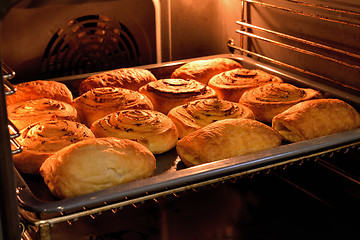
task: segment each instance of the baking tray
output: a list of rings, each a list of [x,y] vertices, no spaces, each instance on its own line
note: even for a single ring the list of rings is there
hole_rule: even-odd
[[[44,218],[49,213],[51,217],[58,216],[57,222],[71,219],[63,217],[67,214],[76,218],[82,215],[88,215],[137,203],[150,199],[168,195],[202,186],[221,182],[231,179],[288,164],[303,162],[305,160],[312,160],[330,153],[356,148],[360,145],[360,128],[352,130],[297,143],[284,144],[278,147],[257,152],[188,168],[182,163],[174,149],[163,154],[155,155],[157,160],[157,169],[154,176],[74,198],[60,200],[53,197],[40,176],[21,175],[15,170],[17,193],[20,208],[26,212],[36,213],[37,218]],[[301,87],[310,87],[322,91],[326,96],[339,98],[351,104],[359,111],[360,99],[358,92],[353,93],[339,87],[335,87],[299,76],[253,60],[242,55],[222,54],[172,62],[142,66],[137,67],[150,70],[158,79],[168,78],[175,69],[188,61],[218,57],[226,57],[238,60],[245,68],[254,69],[261,69],[281,77],[285,81]],[[81,81],[94,73],[53,79],[66,84],[77,97],[77,90]]]

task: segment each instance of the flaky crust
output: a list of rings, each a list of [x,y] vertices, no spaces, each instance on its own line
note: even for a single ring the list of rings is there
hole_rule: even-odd
[[[238,102],[243,93],[248,90],[268,83],[275,82],[282,82],[282,79],[273,75],[267,73],[261,70],[255,69],[248,69],[243,68],[227,71],[216,75],[210,79],[208,85],[215,90],[218,97],[220,99],[236,102]]]
[[[54,81],[37,80],[33,81],[22,83],[15,85],[16,91],[15,93],[6,97],[6,101],[8,105],[24,101],[37,99],[46,98],[62,101],[67,103],[71,103],[73,99],[73,95],[66,85],[62,83]]]
[[[16,168],[20,172],[28,174],[39,174],[39,169],[42,163],[49,157],[59,150],[73,143],[81,141],[88,138],[95,137],[93,133],[84,125],[80,123],[66,120],[56,120],[52,121],[46,121],[33,124],[22,130],[20,136],[16,139],[22,147],[22,152],[13,156],[13,160]]]
[[[178,130],[180,139],[186,136],[186,135],[214,122],[225,119],[234,118],[244,118],[255,119],[255,117],[251,110],[241,104],[228,101],[224,100],[214,99],[200,99],[174,108],[168,113],[168,117],[174,122]]]
[[[321,98],[322,96],[320,92],[313,89],[307,88],[299,88],[293,85],[286,83],[269,83],[249,90],[244,93],[241,97],[239,101],[242,104],[250,108],[253,112],[257,120],[268,123],[271,123],[273,117],[289,108],[290,107],[300,102],[312,99]]]
[[[178,133],[175,124],[165,114],[152,110],[122,110],[111,114],[94,122],[91,127],[92,130],[96,137],[116,137],[122,139],[130,139],[143,145],[149,149],[152,153],[157,154],[163,153],[175,147],[176,143],[178,140]]]
[[[96,88],[89,91],[80,96],[73,101],[73,106],[77,109],[80,121],[90,127],[93,122],[109,114],[120,110],[129,109],[153,109],[153,105],[148,97],[136,91],[122,88],[112,87],[104,87],[102,88]]]
[[[79,94],[81,95],[90,90],[95,88],[104,87],[117,87],[124,88],[132,90],[138,90],[142,86],[152,81],[157,81],[156,77],[148,70],[144,69],[128,68],[120,68],[122,69],[117,69],[93,75],[82,81],[79,87]]]
[[[153,154],[145,147],[140,144],[130,140],[113,138],[91,138],[71,145],[60,150],[52,156],[45,160],[40,169],[40,172],[46,184],[53,195],[59,198],[69,198],[97,191],[128,182],[144,178],[149,177],[153,174],[156,168],[156,160]]]
[[[34,123],[47,120],[64,119],[64,120],[77,121],[77,112],[75,108],[71,105],[67,103],[51,99],[43,98],[42,99],[30,100],[8,105],[7,109],[9,118],[15,125],[20,130]]]
[[[242,155],[278,146],[281,144],[281,136],[272,128],[258,121],[250,119],[227,119],[215,122],[196,131],[179,140],[177,144],[177,153],[186,166],[192,166],[224,159]]]
[[[342,100],[334,99],[316,99],[314,100],[310,100],[296,104],[273,118],[272,124],[273,128],[277,131],[287,140],[291,142],[297,142],[336,133],[354,129],[360,127],[360,115],[354,108]]]
[[[174,79],[164,79],[149,83],[140,88],[139,92],[147,96],[151,101],[153,103],[154,109],[163,113],[166,114],[173,108],[177,106],[185,104],[188,102],[200,99],[212,98],[216,98],[216,94],[214,90],[199,82],[194,80]]]
[[[237,68],[242,68],[241,64],[234,60],[226,58],[213,58],[215,59],[197,60],[191,61],[185,64],[178,68],[172,73],[171,78],[179,78],[187,80],[193,79],[198,81],[206,85],[210,79],[212,77],[220,73]]]

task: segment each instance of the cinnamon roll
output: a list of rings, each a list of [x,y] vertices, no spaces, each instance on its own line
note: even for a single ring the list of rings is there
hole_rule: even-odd
[[[216,98],[216,94],[214,90],[201,83],[194,80],[174,79],[163,79],[157,81],[148,83],[139,89],[139,92],[149,97],[152,102],[154,106],[154,109],[163,113],[166,114],[173,108],[191,101],[199,99]]]
[[[334,99],[315,99],[298,103],[273,118],[272,123],[273,128],[281,134],[286,141],[297,142],[315,138],[349,130],[355,129],[360,127],[360,114],[350,105],[342,100]]]
[[[121,184],[152,176],[156,168],[156,160],[153,154],[147,148],[136,142],[126,139],[109,138],[90,138],[70,145],[60,150],[50,157],[46,159],[40,168],[40,173],[49,189],[53,195],[59,198],[70,198],[106,189]]]
[[[271,123],[273,117],[278,114],[284,111],[288,108],[302,101],[318,98],[322,96],[320,92],[313,89],[307,88],[299,88],[293,85],[286,83],[269,83],[252,89],[245,92],[240,98],[239,102],[244,105],[251,109],[255,116],[257,120],[268,123]]]
[[[244,118],[255,119],[254,115],[250,109],[240,104],[224,100],[214,99],[200,99],[188,103],[174,108],[168,113],[168,117],[174,122],[178,130],[180,139],[184,137],[190,133],[199,129],[216,121],[231,118]]]
[[[78,142],[88,138],[95,137],[93,133],[84,125],[80,123],[66,120],[57,120],[51,121],[52,120],[35,123],[29,126],[21,131],[21,133],[17,140],[22,147],[22,152],[13,156],[14,164],[18,171],[27,174],[39,174],[39,169],[42,163],[49,157],[59,150],[76,142]]]
[[[217,121],[189,134],[178,141],[176,149],[180,158],[184,163],[188,167],[201,164],[242,155],[267,149],[279,146],[282,140],[281,136],[272,128],[256,120],[250,119],[236,118],[238,119],[228,119]]]
[[[117,69],[93,75],[84,80],[80,83],[79,90],[79,94],[81,95],[90,90],[95,88],[106,87],[117,87],[124,88],[132,90],[137,90],[142,86],[150,82],[157,80],[155,76],[148,70],[144,69],[128,68],[120,68],[122,69]]]
[[[128,139],[133,140],[145,146],[154,154],[158,154],[166,152],[173,148],[178,140],[178,133],[175,124],[167,116],[160,112],[152,110],[122,110],[111,114],[99,119],[92,124],[91,129],[96,137],[116,137],[122,139]]]
[[[103,117],[113,112],[126,109],[153,109],[153,106],[150,100],[144,95],[136,91],[131,90],[122,88],[112,87],[105,87],[101,88],[96,88],[89,91],[80,96],[73,101],[73,105],[78,111],[79,118],[81,122],[85,123],[89,128],[92,123],[98,119]]]
[[[240,68],[228,71],[227,71],[214,76],[209,81],[208,85],[215,90],[218,97],[220,99],[236,102],[238,102],[243,93],[248,90],[259,86],[265,84],[273,82],[283,82],[280,78],[267,73],[261,70]]]
[[[220,73],[237,68],[242,68],[241,64],[234,60],[226,58],[215,58],[213,59],[197,60],[191,61],[185,64],[178,68],[172,73],[171,78],[179,78],[187,80],[191,79],[196,80],[206,85],[211,77]]]
[[[43,99],[38,99],[25,101],[13,104],[8,105],[7,109],[9,119],[14,123],[16,127],[20,130],[32,124],[40,121],[60,119],[75,121],[77,121],[77,112],[75,108],[71,105],[64,102],[45,98],[41,98]]]

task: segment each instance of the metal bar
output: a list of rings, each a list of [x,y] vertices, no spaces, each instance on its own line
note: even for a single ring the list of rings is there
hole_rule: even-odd
[[[8,66],[4,63],[3,64],[2,68],[3,74],[3,78],[6,79],[13,79],[11,78],[15,77],[15,71],[14,71]]]
[[[15,93],[16,92],[16,88],[9,82],[7,81],[9,80],[3,79],[5,91],[5,95],[10,95]]]

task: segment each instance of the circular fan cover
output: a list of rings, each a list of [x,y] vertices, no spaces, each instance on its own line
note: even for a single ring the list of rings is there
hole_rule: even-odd
[[[138,48],[135,39],[124,25],[119,22],[115,22],[108,17],[101,15],[86,15],[69,21],[67,27],[58,30],[52,37],[47,46],[42,59],[42,72],[46,78],[65,76],[93,72],[123,67],[135,66],[140,64],[140,57]]]

